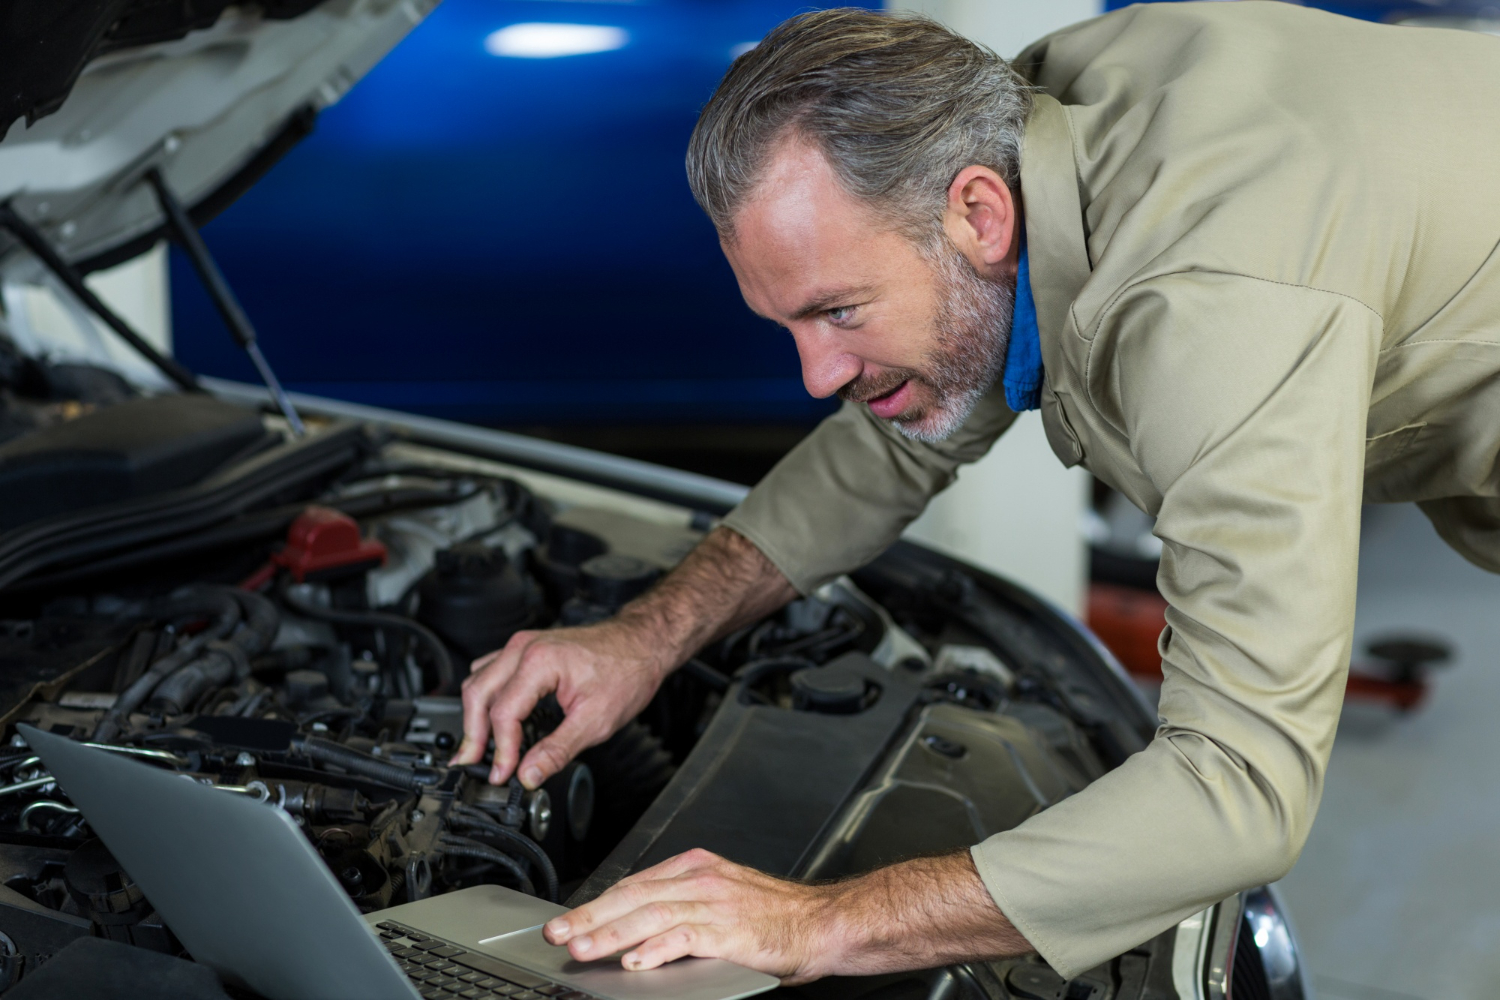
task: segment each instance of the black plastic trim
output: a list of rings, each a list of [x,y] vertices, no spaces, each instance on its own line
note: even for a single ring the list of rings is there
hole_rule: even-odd
[[[363,425],[344,421],[312,436],[289,441],[215,475],[195,486],[136,501],[35,522],[0,535],[0,591],[39,571],[67,566],[218,524],[273,498],[283,491],[347,466],[370,448]]]

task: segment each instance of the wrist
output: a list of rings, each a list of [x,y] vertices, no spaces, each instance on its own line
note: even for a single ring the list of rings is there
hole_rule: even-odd
[[[869,956],[877,950],[884,923],[879,888],[871,884],[881,875],[878,871],[853,878],[814,887],[816,893],[800,935],[807,944],[807,968],[812,978],[834,975],[857,975],[869,965]]]
[[[600,626],[615,631],[619,641],[653,686],[658,685],[694,651],[690,649],[681,650],[686,644],[681,637],[673,634],[671,619],[652,606],[654,595],[649,594],[624,607],[616,616]]]
[[[808,945],[809,964],[817,975],[867,975],[932,967],[953,962],[1013,956],[1032,951],[1031,945],[996,906],[965,851],[947,855],[913,859],[832,885],[820,886],[819,906],[808,908],[814,916],[803,929]]]

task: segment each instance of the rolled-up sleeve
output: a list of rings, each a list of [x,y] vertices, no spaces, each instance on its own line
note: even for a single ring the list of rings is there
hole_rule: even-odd
[[[945,441],[933,444],[907,439],[885,421],[875,418],[864,404],[846,403],[781,460],[723,522],[755,544],[802,594],[864,564],[881,554],[922,511],[930,499],[952,482],[960,466],[981,458],[1015,419],[999,386],[982,398],[962,427]]]
[[[1061,975],[1072,976],[1139,944],[1220,898],[1282,877],[1297,859],[1315,814],[1342,700],[1352,633],[1366,420],[1380,335],[1380,318],[1364,305],[1333,293],[1230,275],[1188,273],[1151,280],[1130,290],[1105,318],[1090,353],[1089,390],[1102,416],[1118,427],[1160,499],[1155,531],[1164,545],[1159,585],[1170,606],[1160,643],[1163,671],[1159,729],[1149,746],[1078,794],[973,848],[976,866],[1000,908]]]

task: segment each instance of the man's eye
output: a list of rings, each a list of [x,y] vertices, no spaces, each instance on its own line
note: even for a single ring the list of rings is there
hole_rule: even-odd
[[[855,307],[851,306],[839,307],[827,310],[825,314],[829,321],[835,324],[841,324],[851,319],[855,311]]]

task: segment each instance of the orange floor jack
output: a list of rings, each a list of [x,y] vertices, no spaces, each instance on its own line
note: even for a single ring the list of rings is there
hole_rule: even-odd
[[[1166,601],[1156,592],[1118,585],[1095,582],[1088,587],[1087,625],[1133,676],[1160,684],[1162,676],[1157,640],[1165,624]],[[1431,669],[1451,660],[1451,648],[1437,639],[1402,635],[1385,637],[1367,644],[1367,658],[1352,664],[1347,683],[1347,697],[1383,702],[1401,712],[1410,712],[1420,705],[1429,691]]]

